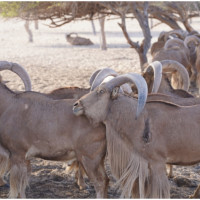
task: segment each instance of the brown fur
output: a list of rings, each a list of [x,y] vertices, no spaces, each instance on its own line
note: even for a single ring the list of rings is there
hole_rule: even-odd
[[[4,180],[4,175],[7,174],[5,173],[9,171],[9,162],[10,152],[9,152],[4,148],[2,148],[4,147],[0,145],[0,186],[3,186],[6,182]]]
[[[196,84],[199,89],[199,95],[200,93],[200,56],[199,58],[200,52],[200,43],[196,48],[195,52],[196,54],[196,59],[195,64],[197,71],[197,77]]]
[[[126,167],[122,167],[124,162],[128,168],[128,163],[126,157],[123,155],[128,151],[133,157],[136,153],[140,159],[145,160],[145,162],[141,162],[141,170],[146,168],[144,163],[147,162],[149,171],[138,177],[136,168],[129,171],[126,177],[132,177],[135,182],[129,182],[129,179],[124,179],[126,182],[121,182],[120,187],[126,194],[130,195],[130,187],[137,188],[136,181],[143,183],[138,185],[139,191],[141,191],[145,191],[144,196],[150,198],[169,198],[170,189],[166,174],[165,164],[170,164],[185,165],[198,163],[200,156],[199,136],[200,106],[199,104],[191,105],[186,107],[178,105],[173,102],[158,101],[151,101],[151,103],[147,103],[145,109],[136,121],[135,117],[137,101],[129,97],[121,95],[115,100],[111,99],[108,91],[103,94],[98,99],[94,98],[97,94],[95,89],[94,91],[86,95],[76,102],[74,109],[78,110],[83,109],[80,113],[85,115],[90,118],[94,118],[95,122],[103,122],[106,126],[106,137],[111,139],[107,139],[108,153],[113,151],[113,141],[117,141],[118,149],[116,154],[110,155],[110,163],[114,163],[111,168],[112,172],[116,172]],[[142,138],[145,125],[145,121],[149,118],[149,130],[150,138],[147,144]],[[106,86],[102,85],[97,88],[97,90],[106,90]],[[145,186],[144,183],[148,176],[148,181]],[[143,196],[142,192],[138,194]],[[101,109],[101,113],[97,112]]]
[[[189,74],[191,82],[195,80],[196,72],[196,68],[190,63],[188,51],[187,52],[184,48],[180,48],[176,46],[168,49],[162,49],[154,55],[152,61],[172,60],[174,60],[182,64],[187,70]]]
[[[28,177],[24,158],[29,160],[33,157],[37,157],[49,160],[56,160],[65,161],[76,158],[84,168],[89,178],[93,183],[97,193],[97,197],[101,198],[106,197],[106,193],[108,180],[103,166],[104,166],[103,162],[105,155],[105,129],[102,124],[95,128],[91,126],[86,118],[78,118],[73,115],[72,111],[72,107],[74,100],[53,100],[45,96],[45,95],[34,92],[27,92],[19,94],[15,94],[0,85],[1,101],[0,108],[0,112],[3,113],[0,120],[0,139],[2,144],[10,153],[11,166],[10,177],[10,197],[24,196],[27,177]],[[19,176],[16,174],[24,174]],[[96,177],[102,177],[97,179]],[[3,100],[5,97],[6,101]]]
[[[84,180],[83,176],[87,174],[86,173],[83,167],[82,167],[80,162],[76,160],[74,161],[70,164],[68,165],[67,170],[68,173],[75,172],[75,178],[78,185],[80,189],[81,190],[85,188],[86,188],[87,185],[86,184]]]
[[[71,87],[67,87],[65,88],[61,88],[54,90],[51,92],[47,94],[46,95],[51,98],[56,100],[61,99],[77,99],[88,93],[89,93],[90,89],[91,88],[87,88]]]

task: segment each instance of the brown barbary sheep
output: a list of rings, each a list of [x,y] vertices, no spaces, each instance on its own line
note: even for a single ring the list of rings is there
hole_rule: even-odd
[[[19,65],[20,64],[14,63],[10,63],[6,61],[1,61],[1,65],[3,62],[2,68],[0,68],[0,72],[2,70],[10,70],[15,73],[19,75],[19,76],[22,80],[24,84],[26,92],[27,91],[31,91],[31,83],[29,75],[27,73],[24,68]],[[4,174],[5,174],[8,167],[9,151],[2,146],[0,141],[0,186],[2,186],[6,184],[6,182],[4,180]],[[1,75],[0,78],[0,82],[5,82],[2,79]],[[0,117],[3,114],[1,110],[0,112]]]
[[[78,34],[76,33],[69,33],[71,34],[67,34],[66,37],[67,42],[68,42],[72,45],[93,45],[93,42],[90,41],[92,40],[78,36]],[[71,36],[74,35],[76,36]]]
[[[187,70],[189,74],[191,83],[194,84],[194,83],[196,79],[196,68],[190,63],[189,54],[189,49],[185,48],[183,48],[184,43],[182,40],[181,45],[178,46],[176,42],[174,46],[171,46],[170,44],[170,48],[163,48],[159,51],[153,55],[152,61],[172,60],[174,60],[182,64]],[[171,40],[175,40],[176,39],[171,39]],[[169,41],[167,42],[170,42],[170,39]],[[179,41],[181,41],[180,39]],[[173,44],[172,42],[171,44]]]
[[[188,72],[187,71],[183,65],[176,61],[172,60],[164,60],[160,61],[155,61],[149,64],[142,74],[146,81],[148,86],[148,90],[152,93],[164,93],[168,94],[175,95],[177,89],[183,89],[184,91],[188,91],[190,83],[189,76]],[[171,79],[172,85],[176,88],[172,88],[172,87],[169,81],[167,73],[169,74],[178,73],[179,74],[178,78],[174,80],[174,76],[171,76],[172,81]],[[176,76],[177,78],[177,74],[176,74]]]
[[[166,32],[162,31],[159,36],[156,42],[153,43],[150,50],[151,55],[154,56],[154,54],[161,50],[164,46],[166,42],[170,39],[174,38],[178,38],[184,40],[184,39],[186,36],[186,32],[185,32],[182,30],[173,30]]]
[[[147,90],[143,90],[143,95],[138,97],[138,100],[117,92],[120,85],[129,82],[134,82],[135,80],[130,80],[130,76],[123,75],[117,77],[106,83],[99,86],[95,90],[84,96],[74,104],[73,110],[75,115],[86,115],[92,122],[96,124],[103,122],[106,126],[107,151],[112,173],[120,175],[118,183],[122,190],[122,196],[129,197],[132,195],[138,198],[170,198],[170,186],[166,175],[165,164],[187,165],[191,165],[199,162],[200,158],[200,135],[199,131],[200,111],[200,105],[186,106],[180,106],[172,102],[160,101],[151,101],[145,104],[146,100]],[[140,112],[136,111],[137,105],[141,105]]]
[[[17,94],[11,91],[4,85],[0,82],[0,111],[1,115],[0,122],[0,140],[1,147],[6,150],[6,156],[9,151],[9,160],[4,155],[5,165],[9,167],[5,171],[10,171],[10,189],[9,198],[15,198],[20,197],[25,199],[25,191],[31,171],[30,162],[31,158],[36,157],[48,160],[67,161],[77,159],[87,174],[94,186],[98,198],[106,198],[108,179],[104,169],[104,160],[106,151],[105,129],[104,124],[94,128],[86,117],[76,118],[72,111],[72,107],[75,100],[54,100],[40,93],[34,92],[24,92]],[[12,63],[4,62],[0,62],[0,69],[7,69],[7,66],[12,65]],[[0,172],[5,170],[1,168]],[[1,156],[4,154],[0,151]],[[2,167],[2,162],[0,166]]]
[[[195,35],[191,35],[187,37],[186,37],[184,41],[185,45],[190,49],[190,60],[191,64],[195,67],[197,71],[196,84],[197,88],[199,88],[199,95],[200,93],[200,55],[199,57],[200,53],[200,38]]]

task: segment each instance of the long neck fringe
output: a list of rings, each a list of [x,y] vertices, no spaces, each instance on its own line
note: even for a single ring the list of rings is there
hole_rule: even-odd
[[[165,172],[161,171],[160,175],[156,174],[155,175],[156,171],[150,167],[148,161],[134,152],[129,150],[128,148],[124,146],[123,141],[112,128],[110,132],[107,128],[106,138],[107,136],[107,149],[108,161],[113,175],[117,180],[116,186],[120,188],[121,192],[121,198],[129,198],[133,197],[138,198],[170,198],[169,188],[169,184]]]
[[[130,198],[132,195],[132,190],[136,180],[139,179],[139,197],[141,198],[145,198],[145,182],[148,178],[148,165],[147,161],[132,152],[127,149],[129,148],[124,147],[122,143],[123,143],[118,137],[117,135],[107,134],[107,143],[108,159],[112,173],[118,181],[117,180],[116,186],[120,187],[121,191],[122,191],[121,196],[121,197],[126,198]]]

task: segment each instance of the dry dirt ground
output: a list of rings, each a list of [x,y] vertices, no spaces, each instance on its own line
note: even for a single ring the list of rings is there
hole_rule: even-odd
[[[108,46],[108,51],[101,51],[99,48],[99,26],[98,21],[95,21],[96,35],[93,34],[90,22],[75,22],[56,29],[51,29],[44,25],[49,22],[39,22],[39,30],[35,30],[33,22],[30,26],[33,32],[33,43],[29,43],[27,34],[24,28],[24,22],[20,20],[6,20],[0,19],[0,60],[6,60],[11,62],[15,62],[23,66],[27,71],[31,78],[33,91],[42,92],[48,92],[59,87],[70,86],[89,87],[88,81],[91,73],[100,68],[107,67],[114,68],[118,73],[135,72],[140,73],[139,60],[136,52],[128,46],[117,24],[118,20],[107,21],[105,27]],[[65,163],[59,162],[51,162],[38,159],[32,160],[32,174],[30,180],[30,185],[26,192],[28,198],[95,198],[95,192],[87,177],[88,188],[84,190],[80,191],[75,182],[73,174],[68,174],[65,169]],[[174,178],[170,179],[171,189],[171,198],[188,198],[193,192],[200,182],[200,164],[195,166],[185,167],[180,166],[174,167]],[[94,45],[89,47],[78,47],[72,46],[66,42],[65,33],[76,32],[81,36],[89,38],[94,42]],[[6,71],[2,73],[4,80],[9,80],[8,87],[14,90],[24,90],[22,82],[15,74]],[[134,41],[141,41],[142,35],[137,23],[132,20],[128,20],[127,25],[130,34]],[[152,29],[153,42],[162,30],[168,30],[170,28],[160,25]],[[114,182],[111,181],[108,193],[110,198],[118,198],[119,194],[114,186]],[[0,187],[0,198],[6,198],[8,194],[8,186]],[[192,25],[198,29],[198,24],[200,19],[196,19]],[[151,59],[149,54],[149,61]]]

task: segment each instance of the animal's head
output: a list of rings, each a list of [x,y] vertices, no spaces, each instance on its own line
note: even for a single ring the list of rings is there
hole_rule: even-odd
[[[104,121],[109,111],[110,106],[118,99],[119,95],[119,90],[120,86],[126,83],[133,83],[137,86],[138,92],[138,101],[137,106],[136,117],[138,117],[142,111],[145,105],[148,91],[146,82],[142,76],[138,74],[136,74],[128,73],[130,74],[120,75],[114,78],[108,82],[101,84],[88,94],[79,99],[74,105],[73,110],[74,114],[78,116],[83,114],[87,116],[88,118],[92,120],[93,123],[99,123]]]
[[[185,45],[186,46],[187,46],[190,52],[190,53],[194,53],[196,49],[197,45],[198,47],[200,43],[200,38],[196,35],[188,35],[185,39],[184,41]]]
[[[118,73],[114,70],[110,68],[104,68],[99,70],[98,70],[94,72],[90,78],[90,81],[89,82],[91,87],[91,91],[92,91],[98,86],[101,84],[102,84],[109,81],[115,77],[119,76],[118,75]],[[120,91],[125,93],[130,94],[132,91],[131,86],[126,83],[120,86]]]

